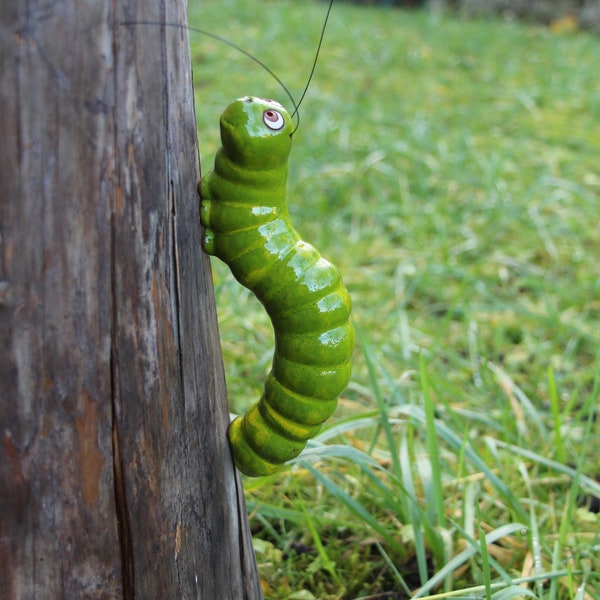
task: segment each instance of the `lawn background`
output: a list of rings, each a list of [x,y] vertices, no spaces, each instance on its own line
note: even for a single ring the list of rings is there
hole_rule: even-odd
[[[425,11],[406,12],[337,2],[334,6],[314,80],[302,106],[300,127],[294,139],[289,187],[290,212],[300,234],[340,267],[354,302],[353,320],[360,334],[353,379],[327,429],[293,468],[273,478],[245,480],[265,598],[334,599],[430,597],[597,599],[600,595],[600,520],[590,503],[600,493],[599,476],[600,204],[600,40],[592,35],[491,20],[467,20]],[[225,37],[264,61],[299,98],[310,69],[326,9],[324,2],[204,0],[190,2],[190,24]],[[273,336],[264,308],[231,278],[226,267],[213,260],[220,329],[232,412],[241,412],[258,397],[271,360]],[[191,33],[202,171],[209,171],[218,145],[218,118],[225,105],[241,95],[259,95],[290,103],[276,82],[249,59],[218,41]]]

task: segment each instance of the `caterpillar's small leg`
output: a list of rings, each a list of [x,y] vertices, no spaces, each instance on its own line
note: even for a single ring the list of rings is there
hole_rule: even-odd
[[[208,192],[208,176],[200,179],[198,183],[198,190],[200,197],[200,217],[202,225],[205,227],[205,233],[203,239],[203,247],[208,254],[215,255],[214,244],[214,232],[210,229],[210,224],[211,201]]]
[[[205,252],[211,255],[215,255],[215,248],[214,241],[215,237],[214,233],[211,229],[205,228],[205,230],[202,242]]]

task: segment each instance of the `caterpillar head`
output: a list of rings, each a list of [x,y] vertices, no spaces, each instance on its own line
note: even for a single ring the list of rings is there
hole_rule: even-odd
[[[221,141],[224,152],[238,165],[246,167],[264,169],[276,168],[287,161],[291,148],[292,140],[293,122],[289,114],[282,105],[274,101],[248,96],[235,101],[226,108],[220,119]]]

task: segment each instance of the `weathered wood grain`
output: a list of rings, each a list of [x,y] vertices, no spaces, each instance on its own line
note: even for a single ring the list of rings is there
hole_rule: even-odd
[[[241,488],[233,468],[225,434],[228,416],[209,263],[201,251],[196,184],[199,175],[190,62],[186,30],[166,27],[122,25],[135,20],[186,22],[184,2],[8,1],[0,9],[0,449],[0,598],[185,598],[252,599],[261,597]]]

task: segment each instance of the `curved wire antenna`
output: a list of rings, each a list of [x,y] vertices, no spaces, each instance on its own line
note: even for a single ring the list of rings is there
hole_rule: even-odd
[[[300,119],[298,110],[304,99],[307,92],[316,69],[317,62],[318,60],[326,29],[333,3],[333,0],[330,0],[321,31],[317,47],[309,76],[302,94],[297,104],[294,103],[294,111],[291,116],[298,115],[296,126],[291,135],[293,135],[299,127]]]
[[[288,88],[272,69],[261,60],[243,48],[229,40],[221,36],[208,31],[174,22],[162,22],[145,20],[137,21],[125,21],[120,24],[124,26],[139,25],[151,25],[177,28],[202,34],[225,44],[249,58],[266,71],[282,88],[292,103],[294,110],[291,115],[292,118],[296,117],[296,124],[290,135],[291,137],[297,130],[300,123],[300,117],[299,108],[306,95],[315,72],[327,24],[334,0],[330,0],[321,31],[317,47],[310,72],[305,86],[299,101],[297,103]]]
[[[249,52],[227,39],[223,37],[208,31],[173,22],[141,21],[127,21],[120,23],[125,26],[134,25],[153,25],[158,26],[173,27],[202,34],[219,41],[238,51],[252,60],[265,70],[268,74],[272,76],[285,92],[289,98],[294,108],[293,114],[297,114],[298,106],[290,91],[283,82],[276,74],[273,70],[268,67],[264,62]]]

